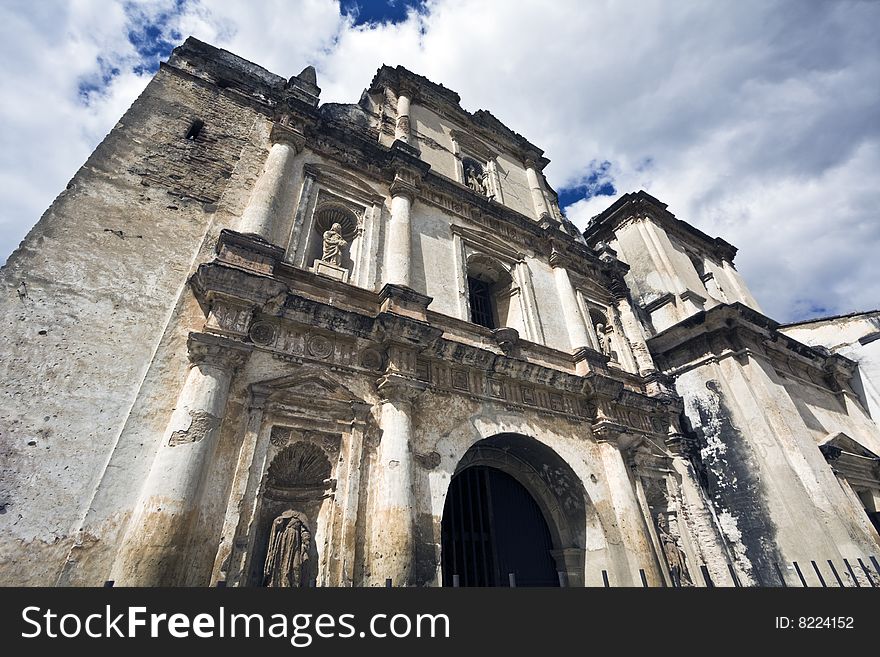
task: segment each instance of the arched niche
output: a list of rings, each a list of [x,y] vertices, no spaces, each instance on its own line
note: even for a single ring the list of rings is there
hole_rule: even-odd
[[[230,535],[231,553],[222,569],[232,586],[259,586],[263,584],[263,575],[273,522],[286,511],[298,513],[312,536],[306,584],[321,586],[351,585],[356,546],[354,536],[363,463],[364,436],[368,426],[370,406],[320,366],[291,366],[291,374],[251,384],[252,409],[250,423],[256,436],[252,447],[244,446],[233,484],[235,495],[230,497],[227,515],[235,520],[235,535]]]
[[[341,267],[351,273],[354,268],[352,253],[353,242],[357,235],[358,227],[358,217],[354,210],[344,204],[333,201],[323,201],[317,205],[314,216],[313,227],[309,240],[306,258],[306,263],[312,263],[322,257],[323,247],[323,235],[335,224],[339,224],[341,228],[341,233],[347,244],[342,251]]]

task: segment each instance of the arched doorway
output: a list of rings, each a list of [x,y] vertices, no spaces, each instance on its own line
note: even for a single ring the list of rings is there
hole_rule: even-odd
[[[514,573],[517,586],[560,586],[560,572],[566,586],[583,586],[586,522],[590,507],[581,481],[567,463],[549,446],[524,434],[502,433],[479,441],[471,446],[461,459],[450,482],[441,523],[441,584],[451,587],[457,574],[460,586],[509,586],[509,573]]]
[[[553,547],[549,528],[537,503],[523,485],[502,470],[486,466],[472,466],[458,473],[451,482],[444,509],[442,532],[442,569],[444,586],[452,586],[456,574],[461,586],[509,586],[509,574],[514,573],[516,586],[558,586],[558,576],[551,552]]]

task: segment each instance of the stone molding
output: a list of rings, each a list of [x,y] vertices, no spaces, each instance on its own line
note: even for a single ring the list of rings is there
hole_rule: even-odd
[[[721,304],[696,314],[647,340],[653,359],[666,373],[674,376],[710,360],[734,356],[752,356],[766,359],[776,368],[802,380],[836,392],[848,392],[849,381],[858,366],[852,361],[837,354],[827,354],[794,340],[778,330],[779,324],[766,316],[738,302],[731,304]]]
[[[323,279],[310,272],[268,263],[275,276],[258,273],[253,266],[230,266],[219,259],[199,266],[192,287],[203,308],[210,308],[209,299],[223,295],[224,302],[254,309],[249,331],[225,338],[208,336],[222,344],[241,344],[243,350],[259,350],[293,363],[315,365],[367,375],[382,388],[399,397],[412,391],[463,396],[511,408],[564,416],[580,422],[591,422],[601,407],[605,417],[614,418],[632,435],[666,436],[666,423],[658,431],[652,418],[668,413],[669,399],[649,396],[642,377],[607,368],[607,357],[586,350],[573,356],[519,339],[510,331],[495,332],[425,310],[432,298],[400,285],[387,285],[378,294],[340,282]],[[252,253],[246,248],[247,236],[226,234],[220,240],[239,244],[238,257],[265,258],[267,249],[256,239]],[[345,308],[330,298],[346,298]],[[559,361],[559,370],[542,363]],[[581,360],[589,366],[579,370]],[[461,341],[453,336],[462,332]]]

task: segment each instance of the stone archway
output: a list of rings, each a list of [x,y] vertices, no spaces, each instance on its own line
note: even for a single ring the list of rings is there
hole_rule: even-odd
[[[559,583],[556,573],[562,573],[562,581],[569,586],[582,586],[584,582],[584,549],[587,501],[582,483],[568,464],[553,449],[523,434],[504,433],[479,441],[468,450],[459,463],[451,482],[441,523],[442,544],[441,559],[442,585],[452,587],[454,573],[462,585],[490,586],[507,585],[509,572],[521,570],[526,579],[522,584],[553,586]],[[491,498],[493,485],[508,499],[504,504],[480,497]],[[536,567],[537,562],[546,560],[551,560],[549,580],[546,567]],[[462,553],[461,545],[469,540],[472,557]],[[519,546],[497,545],[499,541],[518,541]],[[462,558],[475,560],[463,565]]]

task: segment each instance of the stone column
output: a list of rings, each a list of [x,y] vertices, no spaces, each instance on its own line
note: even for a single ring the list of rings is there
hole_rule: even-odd
[[[377,472],[374,481],[374,501],[371,519],[371,583],[375,586],[383,586],[388,578],[396,588],[414,584],[414,527],[413,460],[411,448],[412,422],[412,395],[416,391],[396,381],[393,374],[380,380],[379,389],[382,398],[379,422],[381,437],[377,452]]]
[[[651,545],[644,517],[641,510],[623,453],[624,446],[628,438],[621,427],[608,423],[602,423],[608,426],[593,427],[619,531],[622,544],[626,552],[630,585],[635,586],[642,586],[639,570],[644,569],[649,586],[662,586],[662,582],[658,569],[656,557]]]
[[[410,106],[413,92],[406,88],[402,88],[398,91],[397,102],[397,115],[395,127],[395,139],[403,142],[409,144],[411,143],[410,111]]]
[[[592,346],[589,337],[584,318],[581,314],[576,295],[567,271],[561,264],[558,254],[554,251],[550,259],[550,263],[553,268],[556,286],[570,342],[570,350],[573,351],[579,348]]]
[[[390,283],[403,286],[410,287],[411,231],[411,208],[418,190],[417,184],[418,176],[411,171],[404,169],[400,169],[395,173],[395,178],[390,187],[391,199],[391,215],[388,227],[388,246],[385,272],[383,278],[383,283]]]
[[[269,137],[272,144],[262,171],[255,184],[247,205],[238,224],[238,232],[259,236],[271,243],[275,242],[277,228],[284,211],[290,208],[292,191],[290,183],[295,169],[294,164],[296,156],[303,148],[305,139],[302,133],[276,122]]]
[[[191,366],[147,477],[143,485],[125,536],[113,566],[111,577],[118,585],[137,586],[163,586],[179,584],[190,530],[197,520],[204,473],[213,452],[224,416],[230,383],[235,369],[244,363],[250,350],[244,345],[205,334],[190,334],[188,345]]]
[[[537,166],[534,160],[530,158],[525,161],[527,179],[532,197],[537,220],[549,219],[551,216],[549,208],[542,188],[537,170]]]

